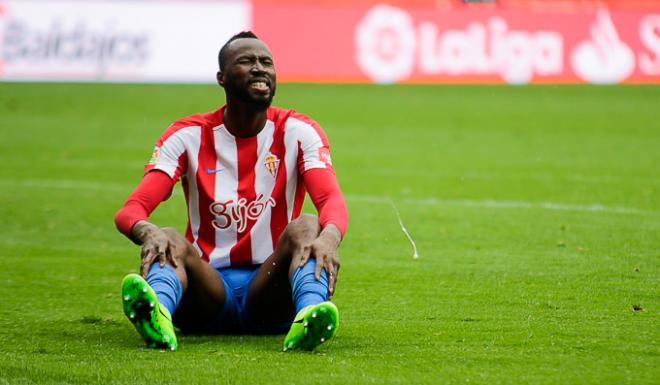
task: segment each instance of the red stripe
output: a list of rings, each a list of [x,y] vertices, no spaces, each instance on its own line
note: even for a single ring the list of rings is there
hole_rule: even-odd
[[[295,193],[294,200],[292,215],[292,220],[298,218],[300,215],[304,201],[305,197],[306,190],[302,181],[302,178],[299,178],[297,184]]]
[[[197,242],[202,252],[202,259],[208,262],[209,256],[215,247],[215,229],[212,225],[214,217],[210,209],[210,207],[213,202],[211,198],[215,196],[215,173],[205,173],[206,168],[213,170],[216,169],[217,157],[214,138],[213,131],[211,126],[203,126],[201,132],[201,140],[198,159],[198,169],[196,174],[196,178],[199,195],[199,205],[200,221],[199,232]]]
[[[236,138],[237,152],[238,184],[237,198],[238,200],[236,207],[239,210],[245,210],[248,204],[256,199],[255,182],[256,176],[255,171],[258,155],[258,147],[257,136],[248,138]],[[248,222],[243,231],[239,231],[240,221],[236,221],[237,233],[237,243],[230,249],[230,260],[232,266],[252,265],[252,253],[250,232],[256,220],[250,219],[245,212],[240,212],[238,216],[241,220]]]
[[[186,202],[187,212],[187,222],[185,234],[185,238],[191,243],[195,241],[194,240],[192,234],[191,224],[190,217],[190,212],[189,185],[187,178],[183,178],[181,181],[183,189]]]
[[[299,172],[294,199],[292,215],[292,220],[298,218],[302,209],[302,206],[304,202],[305,194],[306,190],[304,185],[302,175],[304,172],[304,154],[301,143],[299,140],[297,143],[298,150],[297,163],[299,170]]]
[[[179,156],[178,161],[178,165],[175,171],[174,175],[172,179],[175,181],[178,181],[182,173],[186,170],[187,170],[188,164],[188,158],[187,151],[185,151]]]
[[[273,137],[273,142],[269,151],[280,159],[279,168],[271,196],[275,198],[280,196],[282,201],[277,201],[275,206],[271,208],[271,236],[273,245],[273,249],[275,249],[280,236],[288,224],[286,193],[286,189],[287,175],[288,171],[285,164],[286,149],[284,144],[285,124],[289,115],[289,111],[278,110],[279,114],[271,116],[275,123],[275,127]]]

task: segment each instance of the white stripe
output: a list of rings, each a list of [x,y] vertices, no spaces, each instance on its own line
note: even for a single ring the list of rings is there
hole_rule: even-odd
[[[265,203],[271,196],[275,182],[275,177],[268,170],[265,165],[265,158],[269,153],[270,148],[273,142],[273,136],[275,127],[273,121],[267,121],[266,125],[257,137],[257,149],[258,157],[255,166],[255,190],[257,197],[263,193],[263,197],[260,202]],[[272,209],[270,205],[267,205],[265,210],[254,225],[250,232],[251,240],[252,262],[255,264],[261,264],[273,253],[273,249],[270,224],[271,226]],[[276,204],[282,204],[285,202],[276,202]],[[281,161],[278,167],[282,166]]]
[[[231,208],[237,201],[238,178],[237,159],[237,149],[235,139],[226,129],[224,124],[214,129],[215,148],[217,156],[215,180],[215,191],[214,200],[224,202],[230,199],[234,201],[233,204],[226,206]],[[214,267],[225,267],[230,265],[230,252],[231,248],[237,241],[237,226],[233,220],[231,226],[223,230],[215,229],[215,248],[209,257],[209,263]]]
[[[660,211],[620,206],[607,206],[599,203],[585,204],[573,204],[550,202],[513,201],[489,199],[479,200],[445,199],[430,197],[432,198],[397,198],[397,202],[405,204],[424,206],[451,206],[506,209],[537,209],[563,211],[594,212],[629,214],[644,214],[659,215]],[[130,192],[134,185],[97,182],[93,182],[82,180],[58,180],[36,179],[13,180],[1,179],[0,186],[15,188],[61,189],[70,190],[84,190],[96,192],[102,191],[121,192]],[[348,202],[378,204],[390,204],[391,198],[386,196],[364,195],[355,195],[350,194],[344,196]]]
[[[201,130],[200,126],[190,126],[177,131],[167,139],[163,143],[159,150],[159,154],[153,169],[158,169],[167,173],[172,178],[173,178],[179,162],[179,158],[186,150],[190,150],[187,146],[190,140],[198,137]]]
[[[188,213],[190,220],[191,233],[193,238],[193,247],[195,248],[199,255],[203,255],[197,241],[199,237],[200,218],[199,211],[199,195],[197,183],[198,160],[198,156],[201,143],[201,127],[195,127],[196,129],[187,136],[188,153],[188,169],[186,173],[186,179],[188,183],[189,201]]]
[[[295,192],[297,184],[298,172],[298,141],[295,126],[290,126],[286,125],[283,139],[285,150],[285,157],[284,161],[287,166],[287,177],[285,189],[285,193],[287,208],[287,216],[288,222],[292,222],[293,209],[295,197]]]
[[[301,148],[303,152],[304,171],[315,168],[326,168],[326,163],[321,160],[319,156],[319,148],[323,147],[323,142],[321,137],[314,128],[314,127],[305,122],[292,117],[288,117],[285,127],[287,133],[290,132],[295,139],[301,143]]]

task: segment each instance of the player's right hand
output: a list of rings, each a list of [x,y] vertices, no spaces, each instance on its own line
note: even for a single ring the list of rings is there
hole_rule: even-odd
[[[173,253],[174,245],[164,231],[158,227],[146,221],[140,221],[133,227],[133,234],[137,240],[142,243],[141,258],[140,273],[142,277],[146,278],[150,268],[153,263],[158,259],[160,267],[164,267],[167,262],[170,262],[174,268],[178,267],[176,261],[173,257]]]

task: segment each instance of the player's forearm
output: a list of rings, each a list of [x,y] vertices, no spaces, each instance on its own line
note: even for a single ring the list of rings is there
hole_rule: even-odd
[[[168,197],[172,189],[174,182],[166,173],[158,171],[153,171],[147,173],[136,189],[130,195],[124,205],[115,216],[115,223],[119,231],[138,244],[133,231],[139,221],[146,221],[151,213],[156,208],[159,203]]]
[[[147,211],[139,202],[129,200],[124,205],[115,215],[115,224],[118,230],[127,237],[135,242],[137,242],[133,236],[132,231],[136,224],[138,222],[147,218],[149,213]]]
[[[331,244],[338,248],[342,240],[342,233],[336,225],[329,223],[324,227],[319,235],[320,238],[324,238]]]
[[[158,226],[146,220],[140,220],[134,225],[131,231],[131,237],[135,242],[139,244],[143,244],[145,240],[155,232],[161,230]]]
[[[348,211],[343,196],[333,172],[327,169],[313,169],[308,171],[304,175],[305,185],[312,200],[319,213],[319,220],[324,229],[331,225],[339,232],[339,238],[341,239],[346,231],[348,223]]]

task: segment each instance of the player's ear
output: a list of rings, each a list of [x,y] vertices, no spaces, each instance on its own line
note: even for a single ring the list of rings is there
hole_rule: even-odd
[[[224,78],[224,74],[222,71],[218,71],[216,75],[216,78],[219,85],[224,88],[224,84],[225,82]]]

